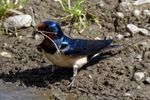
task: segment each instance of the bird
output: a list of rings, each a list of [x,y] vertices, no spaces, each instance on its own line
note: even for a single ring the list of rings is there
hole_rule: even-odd
[[[74,86],[76,77],[78,72],[78,69],[82,68],[85,64],[87,64],[90,60],[94,58],[96,54],[100,53],[100,52],[113,47],[111,44],[112,44],[113,40],[111,39],[98,40],[80,39],[74,38],[76,39],[71,38],[63,33],[63,32],[59,23],[55,21],[47,20],[42,22],[41,22],[36,25],[36,29],[35,33],[37,34],[41,34],[44,36],[44,40],[37,46],[38,51],[40,51],[46,58],[50,62],[55,65],[59,67],[66,68],[73,68],[73,75],[71,83],[67,86],[69,87]]]

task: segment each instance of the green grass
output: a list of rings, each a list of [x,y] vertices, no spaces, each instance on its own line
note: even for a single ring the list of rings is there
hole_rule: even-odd
[[[0,17],[4,16],[4,15],[8,10],[9,9],[18,9],[23,7],[23,5],[28,1],[26,0],[18,0],[18,3],[17,0],[15,1],[17,2],[11,2],[14,0],[0,0]]]
[[[5,18],[7,16],[8,12],[10,12],[17,13],[15,12],[19,13],[18,12],[17,10],[22,8],[27,2],[27,0],[0,0],[0,21],[2,21],[4,17]],[[0,35],[2,35],[6,32],[4,32],[5,30],[2,26],[1,24],[0,26]]]
[[[55,0],[58,1],[63,9],[63,10],[66,14],[66,16],[61,18],[61,21],[70,21],[72,26],[73,23],[73,25],[77,30],[80,34],[81,33],[86,29],[89,24],[89,22],[94,22],[98,24],[96,25],[100,25],[99,22],[98,18],[94,14],[90,13],[85,9],[83,8],[83,4],[87,1],[85,0]]]

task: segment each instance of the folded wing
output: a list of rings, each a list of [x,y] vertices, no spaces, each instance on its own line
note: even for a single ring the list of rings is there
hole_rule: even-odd
[[[62,52],[63,53],[66,55],[70,55],[74,56],[78,55],[83,56],[92,54],[97,53],[106,48],[109,47],[112,42],[112,41],[111,39],[105,40],[91,40],[75,39],[64,39],[66,40],[62,42],[60,48],[60,49]]]

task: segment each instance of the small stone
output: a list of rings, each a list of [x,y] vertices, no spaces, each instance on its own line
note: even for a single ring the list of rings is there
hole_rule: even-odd
[[[136,11],[135,9],[133,13],[134,15],[134,16],[138,17],[141,13],[141,11],[136,9]]]
[[[145,9],[144,11],[143,9],[143,14],[149,16],[150,16],[150,10]]]
[[[2,48],[11,48],[12,46],[13,45],[8,45],[7,43],[3,43]]]
[[[136,59],[139,59],[137,60],[142,61],[142,55],[137,55]]]
[[[22,36],[17,37],[21,40],[23,40],[25,38]]]
[[[36,39],[34,40],[39,40],[40,39],[39,35],[36,34],[34,38]]]
[[[133,7],[130,1],[126,0],[125,0],[120,3],[120,4],[122,8],[126,11],[132,11]]]
[[[128,24],[127,26],[128,30],[133,34],[138,33],[144,34],[142,35],[150,36],[150,32],[146,29],[142,28],[139,28],[133,24]]]
[[[99,5],[100,7],[104,7],[104,1],[99,1]]]
[[[7,43],[3,43],[3,46],[1,47],[6,48],[8,47],[8,44]]]
[[[124,37],[124,35],[120,34],[118,34],[116,38],[119,40],[122,40]]]
[[[12,56],[7,52],[1,52],[0,55],[4,57],[11,58]]]
[[[124,35],[126,37],[130,37],[132,35],[128,32],[125,32]]]
[[[150,84],[150,77],[146,77],[145,82],[149,84]]]
[[[138,84],[137,89],[140,90],[141,88],[140,84],[139,86]]]
[[[100,67],[100,64],[97,64],[98,67]]]
[[[124,96],[126,97],[130,97],[132,95],[129,93],[125,93]]]
[[[143,50],[148,49],[150,48],[150,43],[148,42],[142,42],[139,44],[139,48],[140,46]]]
[[[32,22],[32,17],[29,15],[18,15],[16,16],[10,17],[4,21],[3,26],[5,29],[18,29],[26,27],[30,27]]]
[[[136,1],[132,4],[137,6],[140,5],[146,4],[150,3],[150,0],[134,0]]]
[[[143,28],[139,28],[139,32],[144,35],[149,36],[150,36],[150,32],[147,30]]]
[[[136,25],[132,24],[128,24],[127,27],[132,34],[138,33],[139,31],[139,29]]]
[[[90,75],[87,76],[91,79],[92,79],[92,76]]]
[[[122,12],[118,12],[116,13],[119,18],[124,18],[124,14]]]
[[[123,58],[119,57],[115,59],[117,62],[123,60],[121,59]]]
[[[134,75],[134,79],[138,82],[142,80],[145,76],[144,72],[136,72]]]

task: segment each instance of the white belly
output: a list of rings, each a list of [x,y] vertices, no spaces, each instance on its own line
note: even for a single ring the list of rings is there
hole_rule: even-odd
[[[66,56],[63,54],[59,52],[56,52],[56,53],[52,55],[53,54],[46,53],[44,50],[42,51],[44,55],[47,59],[49,61],[55,65],[62,67],[74,67],[72,66],[76,64],[76,66],[77,64],[79,68],[83,66],[83,65],[87,63],[87,57],[76,57]]]

